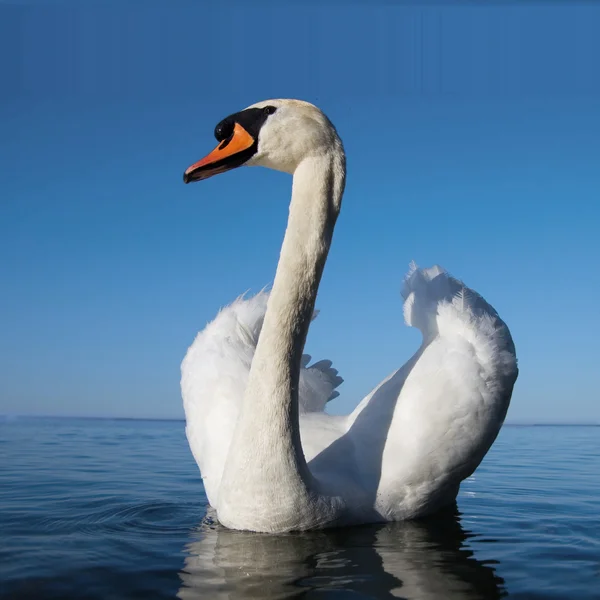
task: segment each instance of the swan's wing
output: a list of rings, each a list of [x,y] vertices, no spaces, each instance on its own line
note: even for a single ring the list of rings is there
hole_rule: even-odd
[[[186,432],[192,452],[200,468],[209,500],[213,506],[239,409],[247,383],[249,372],[266,311],[268,293],[263,291],[249,298],[240,297],[220,311],[216,318],[199,333],[187,353],[181,367],[181,385],[186,421]],[[317,362],[309,366],[311,356],[303,355],[299,387],[299,407],[301,413],[322,412],[327,402],[338,395],[336,389],[342,382],[331,362],[326,360]]]
[[[216,498],[227,454],[246,384],[251,363],[266,305],[266,294],[262,293],[248,299],[239,298],[230,305],[223,308],[212,322],[199,332],[181,364],[181,386],[186,422],[186,433],[192,453],[200,469],[210,504],[216,507]]]
[[[498,433],[506,415],[518,371],[514,345],[508,328],[495,311],[480,295],[437,266],[429,269],[412,268],[404,282],[404,314],[407,325],[419,328],[423,334],[423,343],[413,357],[401,368],[387,378],[364,399],[349,418],[349,429],[336,457],[330,447],[317,458],[322,462],[314,467],[320,471],[344,456],[353,462],[353,477],[367,490],[376,490],[376,509],[393,520],[420,516],[453,499],[461,481],[472,473],[482,460]]]
[[[344,381],[338,374],[337,369],[333,368],[331,360],[322,360],[307,366],[311,359],[311,355],[305,354],[302,358],[302,366],[300,374],[299,391],[299,403],[300,413],[317,412],[323,412],[327,402],[339,396],[339,392],[335,389]]]
[[[504,421],[518,374],[515,347],[508,327],[495,310],[481,295],[437,266],[427,269],[417,269],[414,265],[405,282],[403,293],[405,299],[404,312],[406,323],[422,330],[424,341],[419,356],[407,378],[400,396],[398,421],[402,422],[410,414],[419,434],[412,437],[413,460],[407,460],[405,467],[418,469],[428,460],[432,476],[436,474],[443,480],[457,484],[475,470],[495,439]]]

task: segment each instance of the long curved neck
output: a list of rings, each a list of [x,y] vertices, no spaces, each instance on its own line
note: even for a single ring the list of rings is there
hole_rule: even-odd
[[[282,247],[276,274],[259,340],[253,360],[246,396],[245,403],[259,402],[261,407],[268,407],[270,402],[279,408],[285,397],[286,410],[297,422],[297,397],[301,358],[314,308],[319,285],[330,246],[335,223],[340,209],[344,172],[341,164],[336,166],[335,156],[326,156],[306,160],[295,170],[288,225]]]
[[[307,468],[300,442],[298,406],[298,388],[302,354],[335,224],[340,209],[345,180],[345,162],[341,147],[326,154],[305,159],[295,170],[288,223],[272,290],[268,301],[267,310],[252,364],[242,406],[230,448],[219,494],[219,519],[225,512],[230,526],[265,530],[260,523],[251,526],[233,522],[229,516],[234,510],[238,519],[260,518],[255,511],[270,508],[265,527],[274,522],[273,510],[286,511],[286,499],[295,499],[293,510],[298,511],[297,501],[310,492],[312,478]],[[281,513],[282,521],[289,517]],[[241,516],[245,509],[249,516]]]

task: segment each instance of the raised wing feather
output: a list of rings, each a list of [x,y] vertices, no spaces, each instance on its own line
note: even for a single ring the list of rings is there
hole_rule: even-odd
[[[414,265],[406,278],[403,291],[405,323],[421,330],[424,339],[421,347],[407,363],[381,383],[354,411],[344,444],[337,454],[349,456],[352,450],[356,466],[353,476],[366,490],[376,491],[373,503],[377,511],[388,521],[423,516],[454,500],[460,482],[474,471],[495,439],[505,418],[518,372],[514,345],[508,328],[495,311],[481,296],[439,267],[418,270]],[[333,456],[333,446],[319,456],[322,466],[341,459]]]

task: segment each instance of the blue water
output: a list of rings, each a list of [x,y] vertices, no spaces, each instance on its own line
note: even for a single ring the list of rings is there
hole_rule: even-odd
[[[481,467],[461,488],[457,515],[445,515],[429,522],[370,526],[337,531],[271,536],[227,531],[206,518],[206,500],[197,468],[189,451],[181,422],[50,419],[23,419],[0,423],[0,598],[111,598],[329,598],[490,599],[498,597],[600,599],[600,427],[505,427]]]

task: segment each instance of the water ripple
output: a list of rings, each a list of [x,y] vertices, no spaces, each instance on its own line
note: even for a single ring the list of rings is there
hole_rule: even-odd
[[[0,421],[0,526],[2,531],[0,589],[1,598],[293,598],[360,598],[461,599],[513,597],[518,598],[600,598],[600,427],[505,427],[487,458],[475,474],[463,483],[458,503],[461,515],[449,515],[424,523],[410,523],[281,536],[268,536],[229,531],[220,527],[206,510],[206,501],[199,474],[186,443],[183,423],[161,422],[58,420]]]

